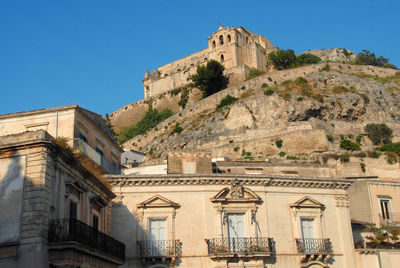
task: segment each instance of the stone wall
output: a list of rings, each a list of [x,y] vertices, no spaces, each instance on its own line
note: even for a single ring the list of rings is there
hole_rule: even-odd
[[[238,70],[234,68],[243,65],[249,68],[253,68],[265,70],[266,55],[277,48],[265,37],[254,34],[241,27],[236,28],[230,27],[224,28],[220,27],[217,32],[213,33],[208,40],[208,48],[173,62],[160,67],[152,72],[146,71],[143,81],[144,85],[144,97],[147,98],[153,96],[187,85],[190,81],[189,77],[195,73],[198,66],[206,64],[210,59],[218,61],[225,66],[226,70],[225,74],[234,77],[233,82],[243,75],[234,71],[240,71],[243,67]],[[245,80],[243,78],[240,82]]]
[[[168,151],[168,165],[167,163],[168,170],[168,174],[180,174],[189,173],[186,169],[185,171],[185,164],[190,163],[193,165],[193,169],[190,173],[205,174],[212,174],[211,154],[206,151],[199,151]]]

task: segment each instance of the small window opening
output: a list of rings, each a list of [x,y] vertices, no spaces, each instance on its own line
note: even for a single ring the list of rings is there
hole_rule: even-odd
[[[214,40],[212,43],[212,47],[215,48],[216,46],[216,44]]]
[[[77,203],[71,200],[70,199],[69,208],[69,218],[72,219],[76,219],[77,217]]]
[[[224,61],[224,55],[222,54],[220,58],[222,64]]]
[[[229,35],[226,37],[228,38],[228,42],[231,42],[231,36]]]
[[[224,43],[223,35],[220,35],[219,38],[220,45],[223,45]]]
[[[246,42],[247,44],[249,40],[247,36],[246,38]]]

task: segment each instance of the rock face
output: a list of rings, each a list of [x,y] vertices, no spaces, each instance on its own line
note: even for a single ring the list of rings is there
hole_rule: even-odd
[[[350,62],[355,60],[356,58],[356,54],[352,51],[339,48],[335,48],[331,49],[321,49],[309,50],[302,53],[309,53],[314,55],[320,57],[322,61],[344,62]]]
[[[165,161],[168,149],[206,149],[211,151],[212,157],[228,157],[232,159],[274,159],[279,162],[284,154],[293,158],[299,157],[311,160],[322,153],[340,153],[340,135],[353,134],[354,137],[364,133],[364,125],[373,122],[383,122],[393,129],[394,141],[399,140],[400,126],[400,73],[396,70],[367,66],[360,66],[329,63],[329,71],[322,71],[326,64],[322,64],[270,73],[248,81],[240,85],[226,89],[207,98],[194,102],[144,135],[137,136],[124,144],[124,148],[130,148],[148,153],[147,161],[155,163]],[[228,94],[239,99],[235,103],[222,109],[215,109],[221,99]],[[362,141],[363,150],[373,149],[367,138]],[[173,131],[178,122],[183,131],[178,134]],[[264,93],[266,89],[271,89],[275,92],[269,96]],[[334,137],[334,142],[327,140],[328,134]],[[282,147],[277,146],[276,140],[282,140]]]

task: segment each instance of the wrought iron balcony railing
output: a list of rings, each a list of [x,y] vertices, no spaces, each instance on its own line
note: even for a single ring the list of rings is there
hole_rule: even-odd
[[[145,241],[137,241],[138,247],[139,252],[138,252],[140,257],[178,257],[182,255],[182,243],[178,240],[149,240]]]
[[[400,225],[400,213],[392,213],[385,215],[379,214],[380,224],[395,224]]]
[[[296,241],[298,253],[307,254],[325,254],[332,253],[332,247],[331,243],[329,239],[313,238],[302,238],[300,239],[296,239]]]
[[[271,253],[271,239],[266,237],[245,237],[241,238],[221,238],[205,239],[208,247],[208,254],[211,255],[226,254],[233,253],[256,254],[260,254]]]
[[[50,221],[48,239],[48,243],[59,242],[76,242],[97,250],[103,253],[117,258],[121,260],[125,260],[125,245],[119,241],[76,219],[59,219]]]

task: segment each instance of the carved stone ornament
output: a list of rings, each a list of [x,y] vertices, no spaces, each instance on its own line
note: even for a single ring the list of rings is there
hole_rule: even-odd
[[[335,197],[336,207],[344,207],[348,208],[350,204],[350,202],[349,197],[345,196],[346,197]]]
[[[243,198],[244,196],[244,190],[243,186],[239,181],[235,181],[231,188],[230,193],[231,198],[236,199]]]

